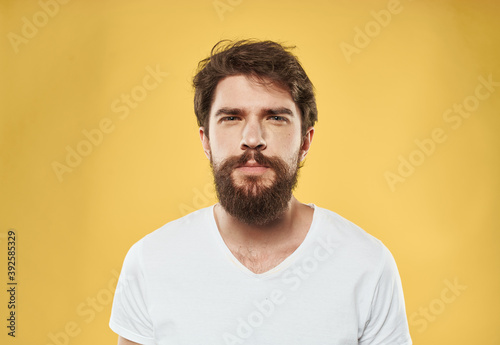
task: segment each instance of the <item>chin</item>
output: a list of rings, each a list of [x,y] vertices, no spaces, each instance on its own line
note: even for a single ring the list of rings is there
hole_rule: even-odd
[[[263,190],[268,189],[273,186],[274,181],[272,181],[268,179],[255,179],[251,178],[253,179],[245,179],[242,181],[237,182],[233,183],[234,188],[242,190],[247,191],[250,189],[255,190],[253,189]],[[257,193],[251,193],[254,195]]]

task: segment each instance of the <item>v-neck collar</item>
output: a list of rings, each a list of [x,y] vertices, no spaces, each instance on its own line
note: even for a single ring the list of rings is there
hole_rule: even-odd
[[[316,225],[318,217],[318,208],[315,204],[311,203],[308,206],[314,209],[312,221],[307,233],[304,239],[297,249],[276,266],[265,272],[261,273],[255,273],[240,262],[233,254],[224,241],[217,225],[214,214],[214,208],[215,204],[209,207],[207,212],[210,231],[214,236],[217,243],[226,257],[239,271],[255,279],[269,279],[290,266],[301,254],[308,245],[309,242],[311,242],[317,227]]]

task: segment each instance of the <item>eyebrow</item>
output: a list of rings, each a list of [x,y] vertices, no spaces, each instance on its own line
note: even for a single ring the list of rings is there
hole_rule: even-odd
[[[287,114],[291,116],[295,115],[293,113],[290,109],[284,107],[281,107],[277,108],[268,108],[264,110],[264,112],[266,115],[270,115]]]
[[[266,115],[271,115],[286,114],[292,116],[295,114],[289,109],[285,107],[279,107],[277,108],[265,108],[262,112]],[[240,115],[244,112],[239,108],[236,108],[225,107],[218,109],[214,115],[214,117],[220,116],[223,115]]]
[[[225,107],[218,109],[214,116],[215,117],[222,115],[237,115],[241,114],[241,109],[237,108],[232,108]]]

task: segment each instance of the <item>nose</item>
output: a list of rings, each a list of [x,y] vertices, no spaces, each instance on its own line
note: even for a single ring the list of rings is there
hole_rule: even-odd
[[[247,120],[243,129],[241,144],[240,146],[242,150],[246,150],[250,148],[252,149],[263,150],[267,147],[266,142],[264,136],[264,131],[261,124],[257,118],[251,118]]]

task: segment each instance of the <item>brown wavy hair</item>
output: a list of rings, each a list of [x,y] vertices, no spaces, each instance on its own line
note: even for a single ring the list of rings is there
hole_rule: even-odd
[[[304,136],[308,128],[314,125],[318,118],[313,84],[309,79],[296,56],[290,52],[295,46],[287,46],[271,41],[245,40],[234,41],[221,40],[211,50],[210,56],[199,62],[197,72],[193,79],[193,86],[195,90],[194,103],[194,108],[197,119],[198,125],[205,127],[207,137],[208,134],[209,115],[216,87],[219,81],[227,76],[240,75],[250,76],[263,83],[270,81],[274,84],[290,92],[292,98],[300,110],[302,119],[301,124],[302,136]]]

